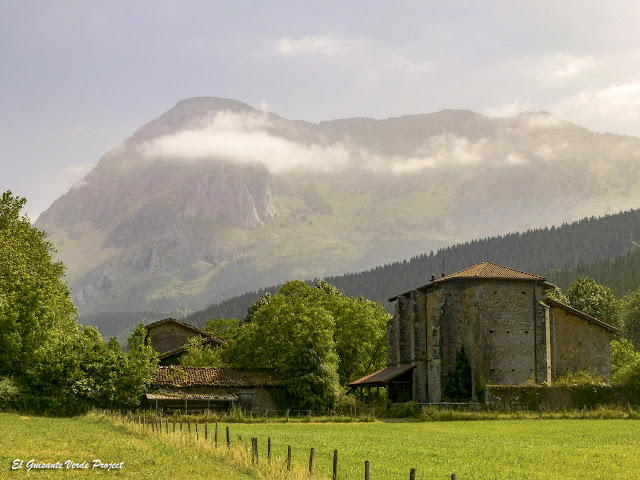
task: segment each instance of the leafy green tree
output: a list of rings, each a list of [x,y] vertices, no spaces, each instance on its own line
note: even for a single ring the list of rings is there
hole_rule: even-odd
[[[611,371],[611,378],[614,383],[621,383],[627,375],[628,370],[633,368],[634,365],[640,365],[640,354],[634,348],[630,341],[626,339],[619,340],[613,340],[610,345]]]
[[[20,376],[33,362],[46,361],[42,356],[49,350],[48,344],[59,341],[59,337],[77,332],[76,312],[68,287],[62,280],[64,269],[63,263],[53,261],[52,256],[55,250],[51,244],[45,240],[46,234],[31,226],[29,219],[20,213],[27,199],[13,196],[10,190],[3,194],[0,203],[0,294],[0,375]]]
[[[585,277],[581,277],[570,285],[567,290],[566,295],[572,307],[611,325],[619,328],[623,327],[623,301],[615,295],[611,289],[598,283],[594,280]]]
[[[624,322],[624,332],[627,339],[632,343],[636,350],[640,350],[640,287],[635,292],[628,297],[625,305]]]
[[[456,354],[455,364],[452,370],[447,376],[447,382],[443,392],[445,398],[454,401],[464,401],[472,398],[472,376],[471,365],[463,346]]]
[[[186,352],[181,355],[179,360],[181,365],[185,366],[198,367],[206,366],[215,367],[223,367],[224,363],[221,356],[221,347],[216,346],[214,347],[210,344],[203,344],[201,337],[195,336],[188,339],[184,346]]]
[[[326,389],[326,398],[314,392],[314,400],[297,398],[304,390],[308,393],[315,390],[293,389],[295,382],[287,384],[292,388],[291,393],[301,405],[304,401],[324,403],[320,398],[334,399],[337,383],[345,384],[354,379],[383,367],[386,361],[386,323],[390,316],[380,305],[361,298],[346,297],[335,287],[323,281],[319,281],[314,288],[301,281],[287,282],[274,296],[264,297],[251,307],[251,320],[243,324],[232,333],[228,346],[223,353],[228,362],[239,368],[274,368],[288,378],[294,376],[307,379],[324,379],[315,385],[324,385]],[[313,356],[313,352],[319,356],[323,369],[310,373],[311,364],[301,367],[301,355]],[[310,338],[313,344],[309,346]]]
[[[378,370],[386,366],[386,324],[390,317],[387,311],[379,304],[362,298],[338,297],[331,310],[335,320],[334,340],[339,360],[338,372],[340,383],[344,385],[363,376]]]
[[[337,374],[332,364],[331,357],[331,352],[326,349],[326,345],[317,342],[312,337],[307,339],[297,352],[298,361],[284,382],[285,387],[294,400],[293,407],[304,410],[326,410],[334,405],[338,394],[337,383]]]
[[[570,306],[570,302],[569,298],[565,295],[559,287],[555,286],[552,290],[551,288],[547,293],[549,298]]]
[[[105,342],[95,328],[78,326],[76,312],[67,285],[62,280],[65,266],[52,260],[53,246],[45,240],[46,234],[31,226],[28,218],[19,214],[27,200],[12,195],[9,191],[4,193],[0,202],[0,317],[0,377],[5,388],[5,400],[10,399],[11,406],[34,411],[47,411],[54,414],[73,414],[82,412],[93,406],[108,408],[123,408],[136,406],[141,396],[151,383],[151,367],[157,364],[157,355],[149,344],[144,327],[140,324],[130,338],[130,352],[125,354],[115,339]]]
[[[206,325],[204,328],[205,331],[225,340],[229,340],[233,339],[242,323],[240,320],[233,318],[221,318],[217,319],[208,319]]]

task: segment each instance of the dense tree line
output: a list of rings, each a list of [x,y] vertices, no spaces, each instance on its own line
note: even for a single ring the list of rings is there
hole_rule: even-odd
[[[333,406],[341,394],[341,388],[351,381],[386,366],[386,323],[391,316],[380,305],[362,298],[347,297],[334,286],[319,280],[314,287],[300,281],[287,282],[274,296],[266,293],[251,305],[242,319],[217,319],[208,321],[205,330],[225,338],[228,343],[223,347],[214,348],[203,346],[196,341],[186,343],[186,354],[180,359],[183,365],[197,366],[201,365],[226,366],[242,369],[271,369],[281,374],[292,408],[320,410]]]
[[[552,281],[556,280],[565,287],[580,276],[577,269],[573,277],[559,271],[600,262],[606,263],[608,258],[626,255],[634,250],[635,242],[640,240],[640,209],[614,215],[587,218],[557,227],[543,228],[466,242],[414,257],[410,259],[382,266],[363,272],[324,278],[347,295],[364,297],[379,303],[391,311],[388,298],[396,294],[428,283],[432,275],[438,277],[443,273],[451,273],[483,261],[490,261],[527,272],[547,276]],[[185,321],[203,326],[208,318],[241,317],[250,304],[267,292],[274,294],[282,286],[275,286],[229,299],[186,317]],[[634,290],[640,283],[640,278],[634,283],[640,269],[630,269],[626,277],[630,279],[628,290]],[[632,259],[640,262],[640,254]],[[313,284],[316,280],[307,282]]]
[[[31,226],[29,219],[21,214],[26,199],[14,196],[9,191],[4,193],[0,202],[0,323],[0,408],[12,407],[17,409],[58,414],[76,414],[93,406],[107,408],[131,408],[138,405],[140,398],[151,382],[150,367],[157,363],[157,356],[146,340],[146,332],[141,324],[130,336],[129,353],[124,353],[115,339],[105,342],[94,327],[82,327],[77,323],[76,312],[68,287],[63,281],[64,265],[52,259],[53,247],[45,238],[45,233]]]

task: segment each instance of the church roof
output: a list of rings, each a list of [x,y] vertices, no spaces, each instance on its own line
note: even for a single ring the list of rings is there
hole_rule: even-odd
[[[524,272],[490,262],[482,262],[478,264],[460,271],[435,280],[435,282],[440,282],[455,278],[481,278],[504,279],[519,279],[544,281],[545,277],[540,276]]]
[[[500,279],[523,280],[544,282],[546,286],[551,287],[552,285],[546,282],[545,277],[528,273],[514,269],[490,262],[483,262],[446,276],[433,280],[428,284],[418,287],[418,289],[425,289],[431,285],[458,279]],[[394,301],[397,297],[408,294],[410,292],[404,292],[390,298],[389,301]]]

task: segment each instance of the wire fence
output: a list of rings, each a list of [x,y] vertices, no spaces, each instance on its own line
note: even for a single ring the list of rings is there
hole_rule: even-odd
[[[106,412],[110,415],[122,418],[129,423],[138,425],[143,429],[160,435],[185,436],[212,443],[215,448],[241,448],[245,450],[254,464],[258,465],[265,462],[273,463],[278,462],[290,472],[293,464],[304,466],[310,477],[327,478],[334,480],[366,480],[379,479],[390,480],[397,479],[422,480],[458,480],[456,472],[445,476],[430,473],[429,468],[425,466],[406,467],[400,466],[379,465],[365,458],[358,461],[345,461],[337,449],[319,448],[302,449],[289,444],[274,442],[270,436],[264,437],[242,435],[234,430],[232,425],[222,425],[218,422],[212,423],[188,419],[184,421],[156,416],[150,418],[144,415],[130,413],[123,415],[113,412]]]

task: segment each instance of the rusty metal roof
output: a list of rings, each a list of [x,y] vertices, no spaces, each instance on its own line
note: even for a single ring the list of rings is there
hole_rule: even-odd
[[[152,373],[152,381],[155,386],[159,387],[166,386],[177,387],[200,386],[235,387],[244,387],[277,386],[281,384],[281,377],[274,372],[268,371],[244,371],[226,368],[210,367],[159,366]]]
[[[399,376],[413,369],[415,367],[411,364],[403,364],[401,365],[391,366],[363,377],[348,384],[350,387],[371,386],[383,386]]]
[[[474,279],[478,278],[485,279],[500,279],[523,280],[536,281],[543,282],[548,289],[553,286],[547,282],[545,277],[524,272],[490,262],[482,262],[475,265],[449,275],[444,276],[418,288],[426,288],[430,285],[438,284],[444,282],[459,279]],[[388,300],[393,302],[398,296],[407,295],[410,291],[395,295]]]

